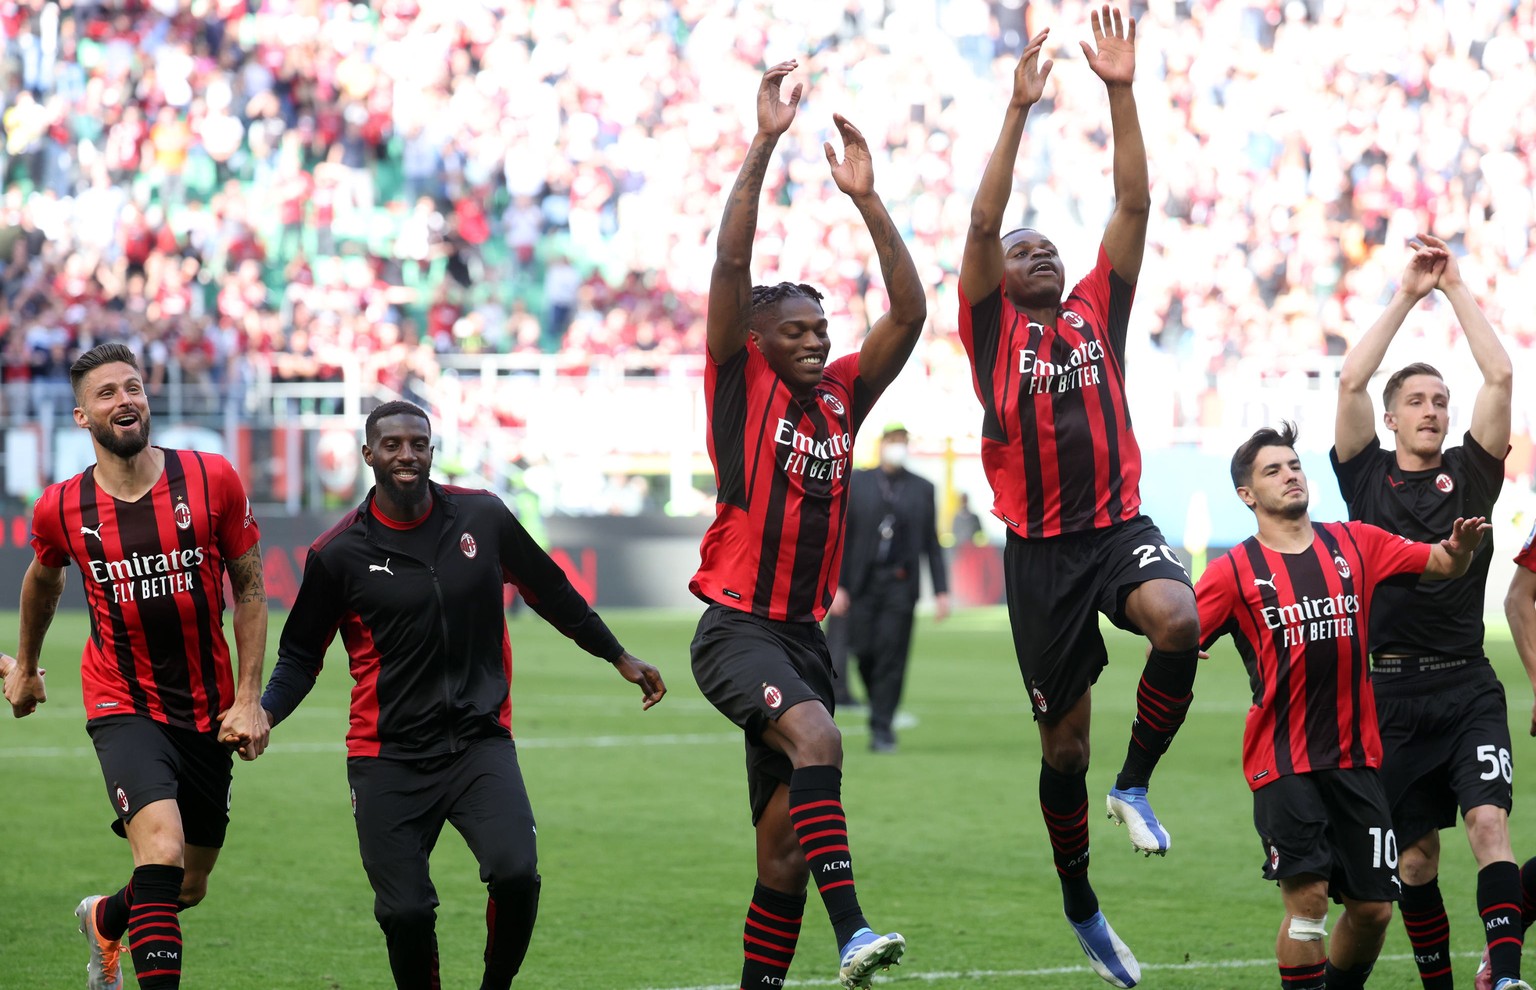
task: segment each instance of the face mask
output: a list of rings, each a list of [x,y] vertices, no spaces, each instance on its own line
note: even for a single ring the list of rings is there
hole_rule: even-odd
[[[907,459],[908,445],[904,443],[889,443],[882,446],[881,451],[881,461],[884,466],[895,468],[904,466]]]

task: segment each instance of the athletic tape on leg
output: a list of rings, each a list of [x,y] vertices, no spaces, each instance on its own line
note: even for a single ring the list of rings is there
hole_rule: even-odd
[[[1293,915],[1290,919],[1287,933],[1289,938],[1298,941],[1317,941],[1325,937],[1327,933],[1325,928],[1326,916],[1319,918],[1307,918]]]

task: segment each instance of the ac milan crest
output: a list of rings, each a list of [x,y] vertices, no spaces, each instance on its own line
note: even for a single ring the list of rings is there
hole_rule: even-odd
[[[1271,871],[1276,872],[1279,868],[1280,858],[1277,846],[1271,845],[1269,852],[1269,859]]]
[[[765,703],[771,710],[776,710],[783,704],[783,696],[781,691],[776,686],[770,685],[765,685],[763,691],[763,695]]]
[[[833,394],[826,392],[821,392],[822,401],[837,415],[841,415],[845,412],[845,408],[839,399]]]
[[[1048,710],[1047,702],[1045,697],[1038,687],[1031,687],[1031,693],[1035,706],[1040,713],[1046,713]]]
[[[459,545],[462,553],[469,559],[474,559],[477,554],[477,545],[475,539],[468,531],[461,535]]]
[[[1434,483],[1436,488],[1443,493],[1450,493],[1455,487],[1453,479],[1449,474],[1442,472],[1436,476]]]
[[[1341,578],[1348,579],[1351,577],[1351,570],[1346,560],[1341,556],[1335,555],[1333,559],[1337,570]]]
[[[1073,311],[1066,309],[1063,313],[1063,317],[1070,325],[1076,329],[1080,329],[1086,324],[1082,317]]]
[[[115,795],[116,802],[121,813],[125,815],[129,813],[130,809],[130,803],[125,791],[121,786],[116,788]]]
[[[178,501],[175,505],[173,512],[176,525],[180,530],[188,530],[192,525],[192,513],[189,505],[183,501]]]

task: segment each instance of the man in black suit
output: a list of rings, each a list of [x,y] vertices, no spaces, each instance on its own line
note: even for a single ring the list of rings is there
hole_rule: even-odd
[[[949,612],[947,572],[936,532],[935,485],[905,468],[909,435],[901,424],[890,424],[880,438],[880,467],[856,472],[852,480],[842,573],[830,613],[847,617],[850,652],[856,657],[868,698],[872,751],[891,752],[897,746],[892,724],[902,692],[909,651],[914,612],[920,591],[919,565],[926,555],[936,599],[936,618],[942,620]]]

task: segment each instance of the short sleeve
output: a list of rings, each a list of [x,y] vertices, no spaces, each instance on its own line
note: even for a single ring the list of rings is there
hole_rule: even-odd
[[[1504,478],[1504,459],[1484,450],[1468,430],[1459,449],[1463,463],[1465,477],[1480,495],[1487,505],[1491,507],[1501,490]]]
[[[1405,574],[1418,575],[1424,572],[1432,551],[1431,544],[1413,541],[1369,524],[1353,521],[1347,524],[1359,547],[1369,574],[1378,582],[1397,575]]]
[[[215,523],[215,537],[221,556],[227,560],[237,559],[260,541],[259,529],[242,483],[230,463],[224,457],[204,454],[208,461],[212,506]]]
[[[1520,550],[1514,558],[1516,564],[1536,573],[1536,523],[1533,526]]]
[[[1362,513],[1362,507],[1365,500],[1365,486],[1371,475],[1370,468],[1379,462],[1382,449],[1379,439],[1373,434],[1365,447],[1348,461],[1339,461],[1337,447],[1331,447],[1329,453],[1330,462],[1336,477],[1341,495],[1345,500],[1350,516],[1358,518]]]
[[[45,491],[34,504],[32,516],[30,542],[38,561],[46,567],[59,568],[67,566],[71,561],[59,511],[60,489],[53,485]]]
[[[1195,587],[1201,634],[1201,646],[1206,649],[1226,632],[1234,610],[1235,569],[1230,556],[1224,555],[1205,569]]]

